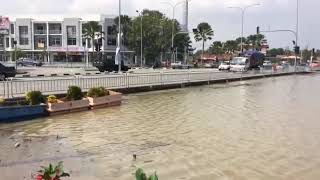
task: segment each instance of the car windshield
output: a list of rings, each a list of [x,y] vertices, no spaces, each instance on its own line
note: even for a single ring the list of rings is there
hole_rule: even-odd
[[[248,59],[241,57],[235,57],[237,58],[233,58],[232,62],[231,60],[231,65],[245,65],[246,64],[246,60]]]

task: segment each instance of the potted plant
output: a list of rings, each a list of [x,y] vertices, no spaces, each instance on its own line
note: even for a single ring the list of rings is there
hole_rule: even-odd
[[[156,173],[152,174],[148,179],[147,176],[143,169],[139,168],[136,172],[135,174],[136,180],[158,180],[158,177]]]
[[[63,163],[61,162],[59,162],[57,166],[54,167],[51,163],[48,167],[42,167],[42,168],[38,173],[35,178],[35,180],[61,180],[61,178],[66,177],[70,177],[70,175],[69,174],[64,172],[63,167]]]
[[[87,96],[88,101],[89,99],[90,105],[93,108],[95,108],[109,106],[120,105],[122,100],[122,95],[123,94],[112,91],[107,90],[103,87],[100,87],[96,88],[92,88],[88,91]]]
[[[8,105],[4,105],[4,99],[0,100],[1,101],[3,105],[0,108],[0,120],[26,120],[30,118],[45,116],[46,114],[44,101],[44,97],[40,91],[31,91],[26,94],[25,99],[26,100],[18,102],[18,104],[12,104],[8,103]]]
[[[89,108],[89,100],[84,98],[81,88],[80,88],[76,86],[70,86],[68,89],[66,96],[66,97],[59,100],[58,100],[53,96],[52,95],[47,98],[48,108],[49,109],[47,109],[50,114],[56,114],[68,112],[75,112],[79,111],[88,110]]]
[[[0,106],[3,106],[5,104],[5,100],[1,95],[0,97]]]

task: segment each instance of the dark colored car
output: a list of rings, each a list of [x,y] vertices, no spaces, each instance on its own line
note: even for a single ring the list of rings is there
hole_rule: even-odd
[[[10,67],[4,66],[4,65],[0,63],[0,81],[4,80],[9,77],[15,77],[16,73],[16,69],[14,67]]]
[[[37,66],[39,67],[43,65],[44,64],[40,61],[34,60],[30,58],[23,58],[18,60],[17,61],[17,65],[20,66]]]
[[[105,71],[109,72],[113,72],[113,71],[117,72],[119,67],[119,66],[115,64],[114,56],[111,56],[99,54],[96,58],[95,62],[94,60],[93,62],[93,66],[94,66],[101,72],[105,72]],[[127,72],[130,68],[122,60],[121,67],[121,71]]]

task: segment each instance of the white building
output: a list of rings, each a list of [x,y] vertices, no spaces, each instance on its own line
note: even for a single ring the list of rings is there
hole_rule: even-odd
[[[91,40],[86,40],[82,34],[83,23],[87,23],[80,18],[64,18],[60,20],[40,20],[28,18],[18,18],[13,21],[8,22],[0,21],[0,61],[13,61],[15,57],[14,53],[15,49],[23,51],[26,57],[42,60],[46,62],[85,62],[86,52],[92,52]],[[111,53],[112,57],[115,52],[116,46],[117,29],[115,28],[114,19],[115,16],[106,16],[102,15],[100,23],[104,34],[104,38],[102,52],[105,53]],[[3,20],[6,18],[0,18]]]

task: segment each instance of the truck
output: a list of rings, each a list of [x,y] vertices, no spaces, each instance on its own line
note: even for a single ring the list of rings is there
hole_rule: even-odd
[[[95,67],[101,72],[117,72],[119,66],[115,64],[115,55],[106,54],[104,55],[100,53],[95,57],[94,58],[93,62],[92,62],[94,67]],[[130,69],[128,65],[126,64],[126,60],[122,60],[121,63],[121,71],[123,71],[125,72],[129,70]],[[124,59],[123,57],[122,59]]]
[[[261,53],[257,51],[246,51],[248,52],[244,52],[240,57],[234,57],[231,62],[230,69],[230,71],[246,71],[254,69],[260,69],[263,65],[265,58],[264,54]]]
[[[10,77],[15,77],[16,73],[16,71],[15,67],[8,67],[4,65],[1,62],[0,65],[0,81],[3,81]]]

